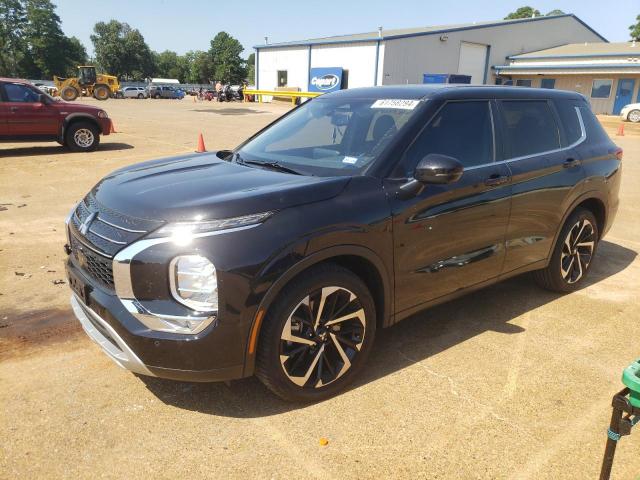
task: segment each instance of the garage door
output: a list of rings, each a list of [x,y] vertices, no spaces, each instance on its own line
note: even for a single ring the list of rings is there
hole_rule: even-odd
[[[471,76],[471,83],[478,84],[484,84],[484,79],[487,51],[487,45],[463,42],[461,44],[459,60],[458,73]]]

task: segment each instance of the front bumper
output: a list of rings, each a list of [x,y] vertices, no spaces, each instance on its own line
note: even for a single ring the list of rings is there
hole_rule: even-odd
[[[126,369],[139,374],[183,381],[208,382],[238,379],[244,376],[244,358],[246,333],[233,322],[225,322],[213,324],[197,335],[187,335],[153,331],[146,327],[127,310],[116,295],[106,292],[103,288],[90,278],[69,259],[66,265],[67,269],[76,277],[80,277],[90,286],[86,304],[75,293],[71,299],[71,305],[76,316],[87,334],[115,363]]]
[[[80,322],[84,331],[93,341],[97,343],[108,356],[117,364],[123,368],[142,375],[155,376],[129,347],[126,343],[110,325],[86,305],[74,294],[71,298],[71,305],[75,315]]]

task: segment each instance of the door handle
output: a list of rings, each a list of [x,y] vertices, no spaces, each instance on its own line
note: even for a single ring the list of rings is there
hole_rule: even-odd
[[[18,111],[19,107],[15,106],[11,106],[13,107],[10,107],[10,111],[13,112],[14,112]]]
[[[571,168],[579,166],[581,163],[581,161],[577,159],[571,158],[567,158],[563,164],[564,169],[565,168]]]
[[[493,174],[495,175],[492,175],[483,182],[487,186],[497,186],[502,185],[508,182],[509,181],[509,177],[508,176],[504,176],[497,174]]]

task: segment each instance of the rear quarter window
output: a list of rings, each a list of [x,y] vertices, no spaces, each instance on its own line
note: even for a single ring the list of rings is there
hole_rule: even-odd
[[[560,148],[560,138],[559,129],[549,103],[545,100],[504,100],[500,102],[503,119],[510,151],[510,158],[534,155]]]
[[[611,140],[594,114],[589,106],[584,105],[579,107],[580,112],[584,123],[588,142],[595,143],[610,142]]]
[[[579,106],[576,101],[562,99],[560,100],[555,100],[554,102],[564,130],[565,137],[563,146],[568,146],[573,144],[581,138],[582,132],[578,116],[577,107]]]

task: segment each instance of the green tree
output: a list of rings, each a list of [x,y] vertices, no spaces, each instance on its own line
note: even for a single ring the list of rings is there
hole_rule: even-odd
[[[212,60],[215,80],[219,80],[225,83],[238,83],[245,79],[246,75],[246,69],[245,62],[240,56],[244,49],[239,41],[225,32],[219,32],[211,42],[211,47],[209,50],[209,54]]]
[[[104,72],[129,80],[141,80],[152,75],[156,69],[153,55],[139,30],[133,28],[126,23],[112,20],[107,23],[103,22],[96,23],[94,27],[94,34],[90,35],[94,46],[96,61]]]
[[[24,53],[24,31],[27,21],[23,6],[20,0],[0,0],[0,76],[14,77],[21,76],[21,65]]]
[[[214,74],[214,63],[207,51],[196,51],[194,54],[194,58],[190,68],[190,72],[192,83],[209,83],[213,80]]]
[[[554,9],[546,14],[545,16],[551,16],[564,15],[565,13],[565,12],[559,9]]]
[[[519,8],[514,12],[511,13],[504,18],[505,20],[516,19],[530,18],[535,16],[536,17],[541,15],[540,11],[529,6],[524,6]]]
[[[182,81],[183,72],[180,59],[176,52],[167,50],[156,55],[155,61],[156,65],[156,75],[163,78],[174,78]]]
[[[23,34],[24,42],[24,55],[22,61],[22,74],[30,78],[50,78],[54,75],[65,75],[77,60],[87,53],[79,49],[79,41],[74,41],[65,36],[61,28],[61,22],[59,17],[55,12],[55,7],[50,0],[25,0],[24,4],[27,23],[24,28]]]
[[[74,37],[69,37],[65,39],[65,44],[64,48],[66,53],[65,55],[67,60],[67,68],[65,72],[62,73],[67,76],[73,76],[77,75],[77,66],[88,64],[88,56],[85,48],[78,38]]]
[[[636,23],[633,25],[629,26],[630,33],[631,39],[636,41],[640,41],[640,16],[639,14],[636,18]]]
[[[253,84],[255,81],[255,53],[251,53],[248,57],[247,62],[246,60],[247,70],[246,79],[247,79],[249,83]]]

